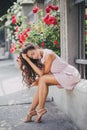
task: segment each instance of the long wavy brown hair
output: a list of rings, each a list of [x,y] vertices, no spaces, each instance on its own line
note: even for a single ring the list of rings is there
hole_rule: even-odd
[[[24,58],[23,60],[22,53],[25,54],[27,54],[28,50],[32,50],[36,48],[36,46],[30,43],[26,45],[25,45],[20,53],[20,55],[19,55],[21,60],[21,64],[20,68],[22,71],[23,81],[28,85],[26,86],[30,87],[32,83],[36,80],[37,76],[38,76],[29,64]],[[43,66],[44,66],[41,62],[40,60],[36,59],[29,58],[36,66],[42,70]]]

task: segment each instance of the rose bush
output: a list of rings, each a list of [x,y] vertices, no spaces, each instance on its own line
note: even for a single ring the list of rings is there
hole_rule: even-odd
[[[57,53],[59,56],[60,54],[60,22],[59,7],[51,4],[46,7],[45,12],[46,12],[44,17],[43,14],[43,12],[39,7],[35,6],[32,11],[33,15],[38,15],[38,19],[37,22],[33,23],[35,22],[26,22],[25,23],[26,19],[22,14],[22,9],[20,5],[16,3],[8,10],[8,13],[6,25],[8,29],[9,34],[10,32],[10,36],[8,36],[12,41],[11,47],[10,50],[11,53],[15,53],[20,52],[22,47],[26,44],[30,42],[31,43],[37,44],[39,46],[43,48],[47,48],[51,49]]]

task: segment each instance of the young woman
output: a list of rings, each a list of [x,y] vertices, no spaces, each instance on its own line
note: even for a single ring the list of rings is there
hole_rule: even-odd
[[[38,86],[30,108],[25,120],[25,122],[30,122],[33,116],[37,115],[35,121],[40,123],[42,115],[44,115],[47,111],[47,109],[45,107],[45,102],[48,94],[49,88],[48,86],[52,85],[56,85],[60,88],[71,89],[73,89],[74,85],[80,81],[80,75],[77,69],[64,61],[57,55],[51,50],[47,49],[41,49],[39,48],[35,45],[31,44],[27,44],[22,50],[22,52],[20,52],[20,56],[17,60],[20,66],[20,68],[22,71],[23,80],[27,83],[28,86],[32,86],[36,85]]]

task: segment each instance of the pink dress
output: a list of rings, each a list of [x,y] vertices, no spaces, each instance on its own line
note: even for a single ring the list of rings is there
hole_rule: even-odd
[[[81,76],[77,69],[71,65],[66,62],[61,59],[63,58],[60,58],[57,54],[56,57],[52,64],[50,71],[55,77],[59,84],[60,85],[56,85],[60,88],[70,89],[70,90],[74,88],[77,83],[81,80]],[[44,63],[44,60],[45,56],[51,54],[49,53],[53,53],[53,51],[49,49],[44,49],[43,59],[42,57],[41,62]]]

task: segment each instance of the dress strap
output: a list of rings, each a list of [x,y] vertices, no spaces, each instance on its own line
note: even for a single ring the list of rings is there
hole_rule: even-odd
[[[53,52],[51,51],[53,50],[48,49],[44,49],[43,57],[41,58],[41,62],[44,63],[45,56]]]
[[[41,59],[42,65],[44,62],[45,52],[45,48],[43,51],[43,57]]]

